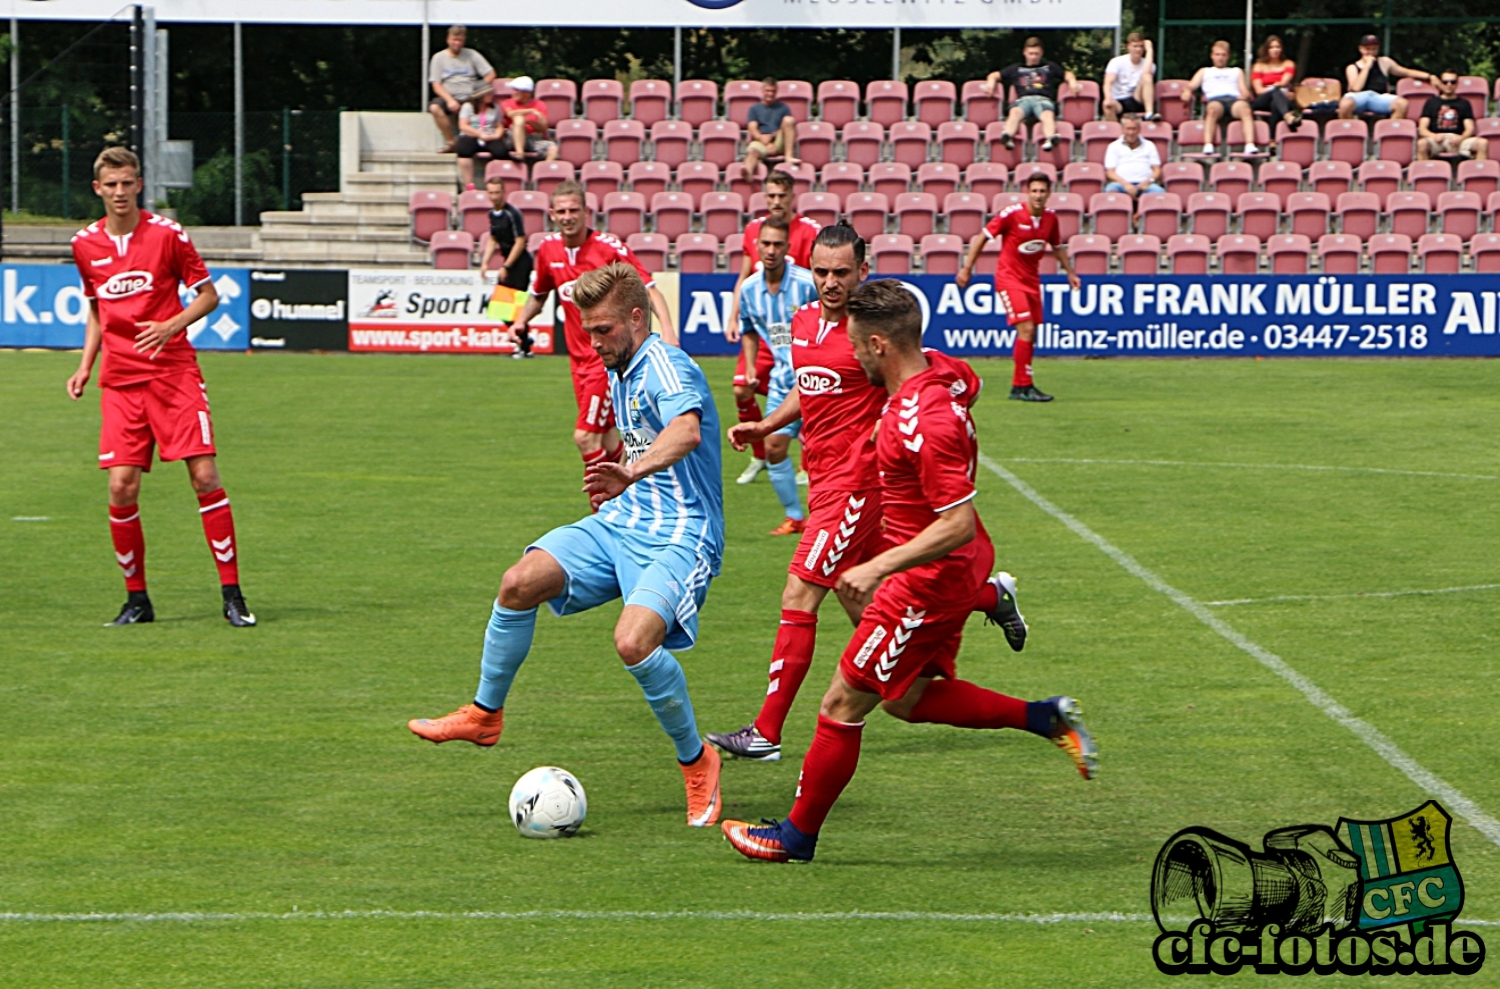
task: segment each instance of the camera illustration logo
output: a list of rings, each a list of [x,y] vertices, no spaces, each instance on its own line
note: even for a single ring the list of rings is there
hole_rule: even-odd
[[[1205,827],[1188,827],[1173,835],[1159,851],[1152,874],[1152,909],[1161,933],[1152,945],[1155,964],[1164,974],[1234,974],[1247,965],[1264,974],[1472,974],[1481,968],[1486,948],[1478,934],[1451,929],[1463,906],[1463,885],[1450,846],[1451,815],[1431,801],[1407,813],[1382,821],[1339,820],[1336,827],[1303,825],[1272,830],[1263,837],[1264,852]]]

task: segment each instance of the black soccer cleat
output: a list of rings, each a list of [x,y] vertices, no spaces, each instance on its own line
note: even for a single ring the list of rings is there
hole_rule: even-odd
[[[723,753],[733,758],[754,761],[779,761],[781,757],[781,749],[779,744],[772,743],[761,735],[753,724],[744,726],[734,732],[724,733],[709,733],[706,737],[709,742]]]
[[[113,621],[106,623],[104,627],[122,626],[154,622],[154,608],[145,592],[129,592],[128,600],[122,607],[118,615]]]
[[[1009,399],[1028,402],[1050,402],[1054,400],[1054,396],[1042,392],[1033,385],[1013,386],[1009,394]]]
[[[244,600],[242,593],[238,585],[223,585],[222,589],[223,599],[223,615],[230,624],[235,627],[254,627],[257,623],[257,619],[250,611]]]
[[[1028,632],[1028,626],[1019,611],[1016,599],[1016,579],[1010,574],[1002,570],[988,581],[996,588],[998,604],[993,611],[986,613],[986,621],[1000,626],[1008,644],[1013,651],[1020,652],[1024,648]]]

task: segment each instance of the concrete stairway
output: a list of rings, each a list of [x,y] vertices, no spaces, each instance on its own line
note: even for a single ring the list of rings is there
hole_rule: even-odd
[[[78,226],[5,224],[3,253],[5,261],[25,263],[72,263],[71,238],[85,224],[81,220]],[[189,227],[189,233],[200,254],[208,264],[234,266],[259,264],[262,254],[257,227]]]

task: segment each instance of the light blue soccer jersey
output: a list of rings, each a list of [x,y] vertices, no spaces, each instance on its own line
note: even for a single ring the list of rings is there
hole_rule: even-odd
[[[767,287],[763,268],[754,272],[740,287],[739,308],[742,333],[757,333],[763,346],[769,346],[775,358],[771,381],[767,382],[769,408],[775,408],[790,391],[794,380],[791,356],[791,323],[793,314],[803,305],[818,298],[811,273],[787,260],[779,291],[771,293]]]
[[[698,447],[674,465],[639,480],[615,498],[600,506],[598,517],[610,525],[628,530],[630,540],[681,546],[707,562],[713,575],[719,574],[724,544],[724,531],[720,432],[715,403],[703,372],[685,352],[652,334],[636,353],[624,373],[608,372],[616,423],[625,442],[628,463],[638,460],[672,419],[695,410],[700,416],[701,441]]]

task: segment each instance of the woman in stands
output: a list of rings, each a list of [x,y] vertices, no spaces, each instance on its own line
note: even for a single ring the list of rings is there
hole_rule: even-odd
[[[481,151],[488,151],[493,157],[500,157],[496,151],[503,135],[503,120],[490,88],[486,87],[461,107],[459,118],[459,133],[455,148],[461,184],[466,189],[474,189],[474,158]]]
[[[1228,114],[1241,122],[1247,143],[1243,146],[1246,156],[1260,153],[1254,143],[1254,119],[1250,106],[1251,95],[1242,70],[1228,65],[1231,49],[1229,42],[1220,40],[1213,43],[1211,51],[1211,65],[1199,69],[1182,93],[1183,102],[1191,104],[1193,91],[1200,91],[1204,108],[1205,142],[1201,152],[1208,157],[1214,155],[1214,142],[1220,121]]]
[[[1251,104],[1252,111],[1269,111],[1295,131],[1301,126],[1301,111],[1294,101],[1291,87],[1295,79],[1296,67],[1294,62],[1285,58],[1283,45],[1279,36],[1269,35],[1260,47],[1250,74],[1250,84],[1255,97]]]

